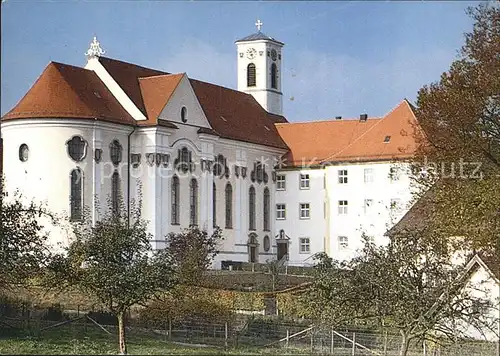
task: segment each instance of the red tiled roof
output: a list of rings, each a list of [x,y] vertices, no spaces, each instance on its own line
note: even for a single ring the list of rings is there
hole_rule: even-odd
[[[180,82],[184,74],[165,74],[167,75],[162,75],[143,78],[138,78],[140,88],[143,98],[148,120],[155,121],[158,117],[175,90]]]
[[[277,122],[286,122],[285,117],[267,113],[251,95],[216,85],[196,80],[190,79],[191,84],[206,116],[215,133],[225,138],[286,149],[286,145],[280,137],[273,124]],[[108,58],[100,57],[99,61],[118,84],[137,106],[148,117],[156,112],[158,107],[165,105],[167,99],[155,93],[155,98],[149,97],[151,91],[145,90],[144,81],[147,77],[168,77],[169,73],[163,72]]]
[[[286,149],[288,148],[279,135],[274,125],[277,119],[277,115],[272,115],[265,111],[255,99],[251,95],[241,92],[216,85],[191,79],[191,84],[209,122],[214,131],[222,137],[247,142]],[[278,116],[282,120],[287,121],[282,117]]]
[[[410,158],[415,154],[417,147],[416,137],[421,137],[421,132],[413,112],[408,102],[405,100],[383,118],[369,118],[365,123],[358,120],[332,120],[302,123],[292,123],[276,124],[279,133],[290,149],[287,155],[287,166],[298,166],[304,163],[313,165],[330,162],[345,162],[402,159]],[[386,137],[390,137],[389,143],[384,142]]]
[[[93,71],[61,63],[51,62],[20,102],[1,119],[8,120],[26,118],[69,118],[96,119],[129,125],[135,125],[135,121],[121,105]]]
[[[160,71],[117,60],[104,57],[99,57],[99,62],[104,66],[106,70],[113,78],[117,82],[121,88],[129,97],[137,107],[145,115],[147,115],[147,111],[143,99],[139,83],[139,78],[143,78],[168,74],[168,73]]]

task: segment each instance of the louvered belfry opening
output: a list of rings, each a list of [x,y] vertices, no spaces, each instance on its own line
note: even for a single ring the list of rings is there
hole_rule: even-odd
[[[255,64],[251,63],[247,66],[247,86],[250,87],[255,87],[256,85],[256,69]]]
[[[275,63],[273,63],[271,67],[271,86],[273,89],[277,89],[277,67]]]

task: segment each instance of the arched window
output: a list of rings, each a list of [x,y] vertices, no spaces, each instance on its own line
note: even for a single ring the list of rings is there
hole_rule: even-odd
[[[111,193],[112,211],[115,216],[119,213],[120,197],[120,178],[119,173],[115,171],[112,176]]]
[[[217,211],[216,206],[216,185],[214,181],[213,184],[213,227],[215,227],[217,226],[216,215]]]
[[[192,159],[192,155],[190,151],[189,151],[187,147],[183,147],[183,148],[178,150],[178,157],[174,162],[176,169],[181,171],[185,173],[193,170]]]
[[[277,89],[277,67],[275,63],[274,62],[271,66],[271,86],[273,89]]]
[[[174,225],[179,225],[179,177],[175,176],[172,177],[172,182],[171,193],[170,198],[172,206],[172,209],[170,209],[172,212],[172,219],[171,224]]]
[[[250,87],[255,87],[256,85],[256,69],[255,64],[251,63],[247,65],[247,86]]]
[[[122,152],[123,150],[121,145],[118,140],[113,140],[111,144],[110,145],[110,156],[112,163],[116,166],[121,162],[122,158]]]
[[[187,108],[183,106],[181,109],[181,121],[184,123],[188,122],[187,121]]]
[[[190,182],[190,226],[196,226],[198,223],[198,185],[197,181],[194,177]]]
[[[83,209],[83,188],[83,174],[81,169],[77,168],[71,171],[70,180],[70,219],[73,221],[77,221],[82,220],[83,214],[82,215]]]
[[[227,184],[225,188],[225,228],[227,229],[231,229],[232,227],[232,187],[230,183],[227,183]]]
[[[256,230],[256,225],[255,221],[256,213],[255,204],[255,200],[256,196],[255,189],[252,185],[249,190],[249,230]]]
[[[263,202],[263,217],[264,221],[263,222],[264,227],[264,231],[270,231],[270,195],[269,190],[267,187],[264,189]]]
[[[82,137],[78,136],[73,136],[71,139],[66,142],[68,154],[71,158],[72,159],[77,162],[82,161],[86,154],[86,149],[87,143]]]

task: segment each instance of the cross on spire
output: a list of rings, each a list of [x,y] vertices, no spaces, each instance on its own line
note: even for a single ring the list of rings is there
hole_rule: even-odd
[[[256,25],[259,32],[260,32],[261,28],[263,24],[259,18],[255,24]]]

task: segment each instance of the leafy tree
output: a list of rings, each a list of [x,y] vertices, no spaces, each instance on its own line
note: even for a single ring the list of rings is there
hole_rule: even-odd
[[[202,230],[195,226],[188,228],[179,233],[171,233],[167,235],[168,247],[162,252],[165,256],[165,259],[172,262],[172,266],[176,271],[179,278],[179,282],[186,285],[196,285],[203,277],[203,273],[212,265],[214,257],[217,255],[219,245],[222,240],[222,231],[218,226],[210,236],[206,230]]]
[[[142,218],[139,204],[132,203],[130,218],[122,201],[119,209],[109,201],[109,207],[100,220],[93,225],[90,218],[74,225],[75,238],[63,255],[59,255],[54,258],[47,276],[48,284],[60,288],[72,286],[96,297],[112,313],[117,316],[119,335],[119,352],[126,355],[125,315],[132,305],[147,304],[151,299],[162,300],[166,292],[174,292],[179,290],[180,284],[196,283],[209,266],[217,252],[216,247],[221,237],[221,229],[216,229],[212,235],[194,226],[178,234],[172,233],[167,236],[168,245],[166,249],[153,251],[151,244],[152,235],[147,232],[147,222]]]
[[[75,238],[64,253],[57,256],[53,259],[48,276],[48,282],[59,288],[76,287],[83,292],[93,295],[106,306],[109,311],[117,316],[119,335],[119,352],[125,355],[127,351],[125,333],[125,315],[131,306],[147,302],[151,298],[176,285],[177,279],[171,261],[165,258],[165,254],[161,251],[153,251],[150,240],[152,236],[147,232],[147,225],[141,216],[140,209],[133,204],[130,216],[130,221],[123,203],[120,209],[113,209],[112,204],[103,217],[93,225],[90,219],[86,219],[82,222],[74,224]]]
[[[26,205],[22,201],[22,196],[17,193],[11,198],[4,197],[4,193],[1,193],[0,212],[0,291],[17,284],[26,282],[31,277],[37,274],[43,266],[47,264],[50,259],[50,252],[47,246],[47,242],[48,234],[41,222],[41,219],[45,219],[47,223],[55,224],[56,220],[42,205],[36,205],[33,201]],[[3,182],[0,178],[0,193],[2,191]]]
[[[442,75],[439,81],[423,87],[418,94],[417,107],[417,118],[426,135],[425,142],[421,142],[417,158],[415,179],[424,188],[432,187],[431,198],[427,199],[427,207],[422,209],[425,213],[429,228],[442,239],[447,239],[451,236],[467,237],[472,249],[494,250],[500,237],[500,118],[500,9],[498,3],[482,4],[475,8],[469,8],[468,13],[474,20],[473,30],[465,35],[465,43],[461,50],[459,58],[452,63],[449,70]]]
[[[315,278],[311,288],[303,297],[310,314],[320,320],[336,326],[346,326],[360,323],[397,329],[401,336],[400,355],[405,356],[412,341],[430,338],[439,334],[454,338],[458,336],[452,322],[460,321],[478,327],[486,327],[494,331],[499,320],[493,321],[487,317],[487,311],[492,307],[491,302],[477,297],[463,288],[467,277],[463,267],[451,263],[446,253],[437,250],[417,233],[396,236],[387,246],[380,247],[367,243],[359,256],[348,262],[341,263],[333,260],[325,254],[318,257],[319,261],[315,267]],[[483,285],[473,286],[481,290]]]

